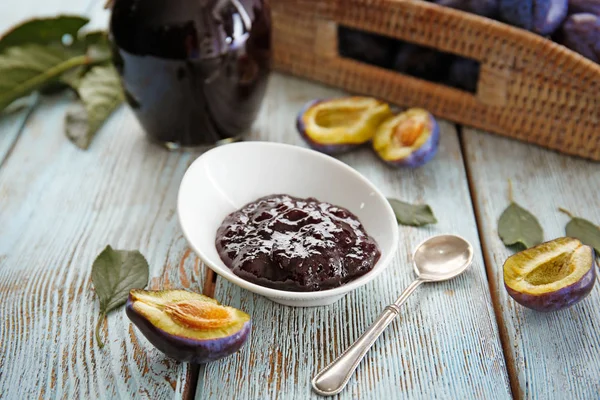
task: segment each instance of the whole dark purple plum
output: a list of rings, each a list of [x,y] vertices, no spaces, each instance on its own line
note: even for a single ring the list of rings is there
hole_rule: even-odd
[[[498,9],[498,0],[435,0],[434,2],[440,5],[476,14],[481,16],[492,17],[497,15]]]
[[[346,57],[384,68],[390,68],[395,48],[393,39],[382,36],[341,26],[338,29],[338,40],[339,52],[342,57]]]
[[[469,59],[459,58],[452,62],[447,83],[451,86],[475,93],[477,89],[480,67],[480,63],[474,60]]]
[[[594,250],[590,247],[582,244],[579,240],[565,237],[553,240],[525,250],[515,254],[507,259],[504,265],[504,281],[507,292],[514,300],[526,307],[539,311],[557,311],[571,306],[577,303],[587,296],[592,290],[596,280],[595,269],[595,257]]]
[[[568,6],[568,0],[499,0],[499,8],[500,16],[503,20],[512,25],[543,35],[549,35],[556,31],[567,16]]]
[[[382,101],[368,97],[353,96],[326,100],[314,100],[309,102],[302,108],[297,117],[296,124],[297,129],[301,136],[312,149],[328,154],[339,154],[355,148],[371,140],[381,122],[392,115],[389,105]]]
[[[449,66],[455,56],[447,53],[443,53],[433,49],[409,43],[403,43],[398,46],[393,65],[393,70],[415,77],[433,82],[443,82],[447,79],[449,71]]]
[[[558,42],[589,59],[600,64],[600,16],[587,13],[580,14],[574,14],[569,16],[563,25],[557,37]]]
[[[379,127],[373,139],[373,148],[379,157],[389,165],[396,167],[409,167],[413,168],[421,166],[431,160],[436,154],[440,139],[440,130],[437,121],[428,111],[418,108],[412,108],[386,120]]]
[[[600,0],[568,0],[569,4],[569,13],[573,14],[576,13],[590,13],[600,17]]]
[[[182,290],[149,291],[139,290],[132,290],[126,304],[126,313],[129,318],[152,344],[166,355],[182,362],[201,363],[217,360],[237,352],[245,342],[250,331],[251,326],[250,315],[234,308],[220,305],[216,300],[193,292]]]

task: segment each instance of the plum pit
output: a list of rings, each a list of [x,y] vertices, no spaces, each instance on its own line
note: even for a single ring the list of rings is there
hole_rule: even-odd
[[[418,167],[423,165],[434,157],[438,149],[440,136],[439,127],[434,117],[424,109],[413,108],[385,120],[379,127],[373,139],[373,147],[379,158],[392,166],[399,167]]]
[[[156,291],[132,290],[126,303],[126,313],[129,318],[152,344],[166,355],[180,361],[186,362],[203,363],[219,359],[232,354],[239,350],[246,340],[250,331],[251,323],[249,315],[241,311],[231,307],[221,305],[215,300],[197,293],[184,290],[170,290]]]

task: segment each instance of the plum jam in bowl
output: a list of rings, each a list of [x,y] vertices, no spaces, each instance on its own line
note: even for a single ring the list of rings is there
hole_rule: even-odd
[[[303,307],[321,306],[336,302],[349,292],[366,284],[381,274],[393,259],[398,244],[398,229],[393,210],[382,193],[370,182],[355,170],[331,156],[296,146],[266,142],[244,142],[228,144],[208,151],[195,160],[183,176],[178,195],[178,216],[184,234],[189,244],[207,266],[219,275],[240,287],[285,305]]]

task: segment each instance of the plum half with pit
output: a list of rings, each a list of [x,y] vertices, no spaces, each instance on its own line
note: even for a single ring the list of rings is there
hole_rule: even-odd
[[[388,117],[392,115],[389,105],[382,101],[373,98],[355,96],[326,100],[315,100],[308,103],[304,106],[298,115],[296,123],[297,129],[309,146],[318,151],[329,154],[339,154],[350,150],[371,140],[379,124]]]
[[[507,292],[513,299],[525,307],[544,312],[561,310],[577,303],[587,296],[593,288],[596,279],[594,250],[589,246],[584,245],[577,239],[564,237],[525,250],[513,255],[507,259],[504,265],[504,281]]]
[[[157,291],[131,290],[126,305],[126,313],[129,318],[152,344],[166,355],[181,362],[202,363],[217,360],[237,352],[245,342],[251,329],[251,320],[249,315],[237,309],[219,304],[216,300],[200,294],[184,290],[169,290]]]
[[[568,0],[499,0],[499,10],[501,18],[509,24],[543,35],[549,35],[556,31],[567,16],[568,8]]]
[[[419,167],[431,160],[436,154],[440,139],[440,130],[437,121],[428,111],[418,108],[411,108],[383,122],[379,127],[373,139],[373,148],[379,157],[391,166],[400,167]]]

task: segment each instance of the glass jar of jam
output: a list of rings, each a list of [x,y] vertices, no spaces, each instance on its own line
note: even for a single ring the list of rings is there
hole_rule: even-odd
[[[256,117],[266,88],[271,56],[270,47],[271,30],[269,9],[267,0],[116,0],[113,4],[110,25],[110,33],[114,62],[121,78],[127,101],[150,139],[169,148],[208,147],[238,139],[249,129]]]

